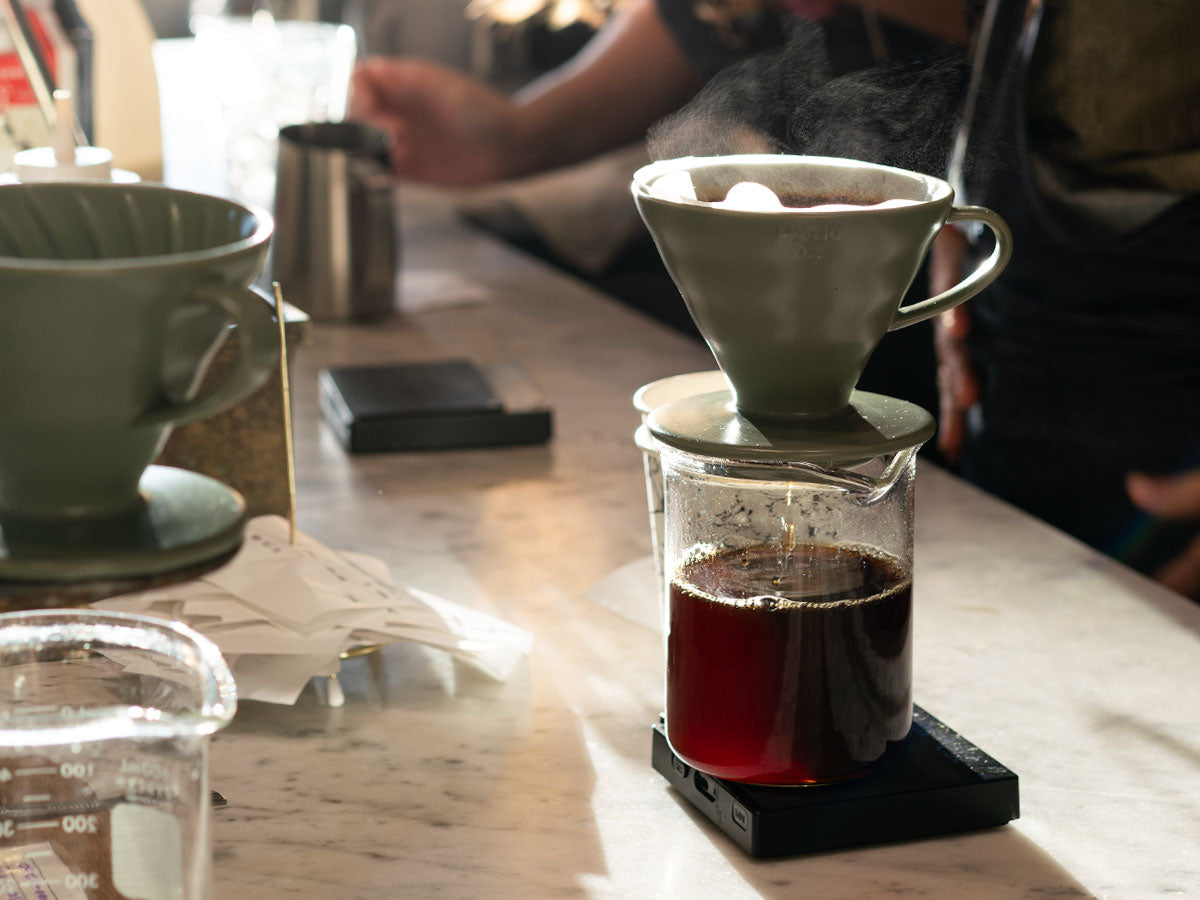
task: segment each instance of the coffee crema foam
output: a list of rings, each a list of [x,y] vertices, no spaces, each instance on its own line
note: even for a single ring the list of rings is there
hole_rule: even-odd
[[[850,607],[879,601],[897,592],[911,589],[911,576],[899,558],[878,548],[854,543],[824,544],[801,544],[790,546],[758,545],[739,548],[726,548],[705,544],[698,545],[685,557],[672,583],[697,598],[721,605],[766,612],[836,607]],[[714,571],[724,571],[724,578],[714,579]]]
[[[722,201],[703,201],[698,199],[690,174],[685,171],[668,173],[651,184],[651,194],[657,198],[670,201],[696,204],[716,208],[750,212],[838,212],[898,208],[916,204],[920,201],[900,198],[871,198],[865,201],[843,196],[797,195],[786,195],[782,198],[766,185],[752,181],[739,182],[731,187]]]

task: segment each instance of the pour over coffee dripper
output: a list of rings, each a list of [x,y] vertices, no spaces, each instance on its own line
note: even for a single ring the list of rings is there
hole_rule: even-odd
[[[272,229],[270,217],[225,199],[147,184],[11,184],[0,188],[0,398],[0,581],[76,581],[167,572],[216,557],[240,543],[246,506],[239,494],[216,480],[180,469],[150,465],[174,425],[203,418],[229,407],[263,383],[279,358],[278,334],[267,302],[248,287],[263,265]],[[233,324],[238,360],[217,380],[201,388],[202,376]]]
[[[666,735],[676,756],[701,772],[731,781],[776,785],[823,783],[857,776],[879,761],[911,726],[912,499],[916,451],[935,431],[931,414],[909,402],[853,389],[871,353],[887,331],[921,321],[972,297],[997,275],[1010,255],[1011,239],[1005,223],[989,209],[952,207],[953,193],[944,180],[851,160],[779,156],[741,156],[666,160],[635,174],[633,196],[664,261],[731,388],[671,400],[651,412],[646,423],[660,454],[665,500],[665,583],[667,630]],[[979,220],[996,234],[996,248],[981,267],[948,292],[908,306],[900,306],[937,231],[947,222]],[[724,203],[731,188],[746,181],[766,186],[781,198],[803,198],[803,208],[738,209]]]
[[[632,190],[638,208],[692,316],[734,389],[739,410],[750,416],[772,420],[842,414],[871,353],[885,333],[927,319],[974,296],[996,277],[1011,254],[1011,236],[1001,217],[982,207],[953,207],[953,191],[945,181],[917,173],[851,160],[794,156],[748,155],[661,161],[636,172]],[[942,295],[900,307],[936,233],[946,222],[980,221],[998,237],[993,253],[975,272]],[[829,212],[782,207],[768,212],[714,206],[736,185],[747,181],[767,186],[780,198],[803,198],[806,205],[837,203]],[[679,193],[681,182],[695,190],[691,197]],[[880,208],[884,201],[901,201],[903,205]]]

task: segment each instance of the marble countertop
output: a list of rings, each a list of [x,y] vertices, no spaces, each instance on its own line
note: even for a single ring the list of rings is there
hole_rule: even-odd
[[[1200,705],[1194,685],[1200,666],[1200,609],[931,466],[921,469],[917,488],[915,694],[917,702],[1019,774],[1022,817],[1008,826],[969,834],[768,861],[748,857],[681,799],[650,766],[650,726],[663,706],[660,636],[594,602],[596,585],[649,553],[640,456],[632,442],[634,388],[658,377],[712,367],[707,351],[535,261],[459,225],[411,192],[406,204],[404,305],[468,295],[478,302],[434,307],[375,325],[317,324],[293,374],[300,526],[328,545],[377,555],[400,580],[498,614],[534,633],[534,653],[509,681],[500,684],[431,650],[398,645],[342,665],[345,706],[330,708],[312,687],[293,708],[245,702],[231,727],[212,740],[211,783],[229,802],[214,814],[216,896],[224,898],[397,898],[914,897],[955,898],[1200,896]],[[520,361],[554,406],[556,435],[549,445],[509,449],[348,457],[318,420],[315,372],[328,365],[456,357],[485,363]],[[649,584],[626,600],[653,607]]]

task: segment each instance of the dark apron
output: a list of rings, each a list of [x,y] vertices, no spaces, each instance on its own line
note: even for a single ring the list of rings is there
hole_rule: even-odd
[[[1187,198],[1137,230],[1104,241],[1088,241],[1076,235],[1039,192],[1032,169],[1032,152],[1025,128],[1025,78],[1038,23],[1035,15],[994,96],[993,121],[1008,124],[1007,135],[999,126],[990,132],[1004,152],[989,155],[985,186],[975,199],[1003,214],[1014,232],[1015,252],[999,281],[969,304],[972,325],[969,346],[981,380],[980,416],[972,423],[963,473],[977,484],[1142,571],[1152,572],[1197,535],[1197,523],[1169,524],[1140,513],[1127,498],[1124,481],[1131,469],[1164,474],[1200,465],[1200,197]]]

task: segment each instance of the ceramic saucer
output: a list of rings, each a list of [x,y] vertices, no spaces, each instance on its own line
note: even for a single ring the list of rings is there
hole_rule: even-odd
[[[143,504],[129,514],[84,522],[55,521],[34,523],[0,518],[0,581],[56,583],[155,575],[192,566],[225,554],[240,545],[246,516],[245,501],[237,491],[212,478],[183,469],[154,465],[148,467],[138,484]]]
[[[801,416],[775,421],[753,420],[738,412],[729,389],[680,398],[653,410],[646,425],[655,438],[672,447],[703,456],[739,459],[770,463],[807,462],[825,466],[850,466],[880,456],[920,446],[933,435],[936,426],[932,415],[915,404],[878,394],[854,390],[846,408],[827,416]]]

